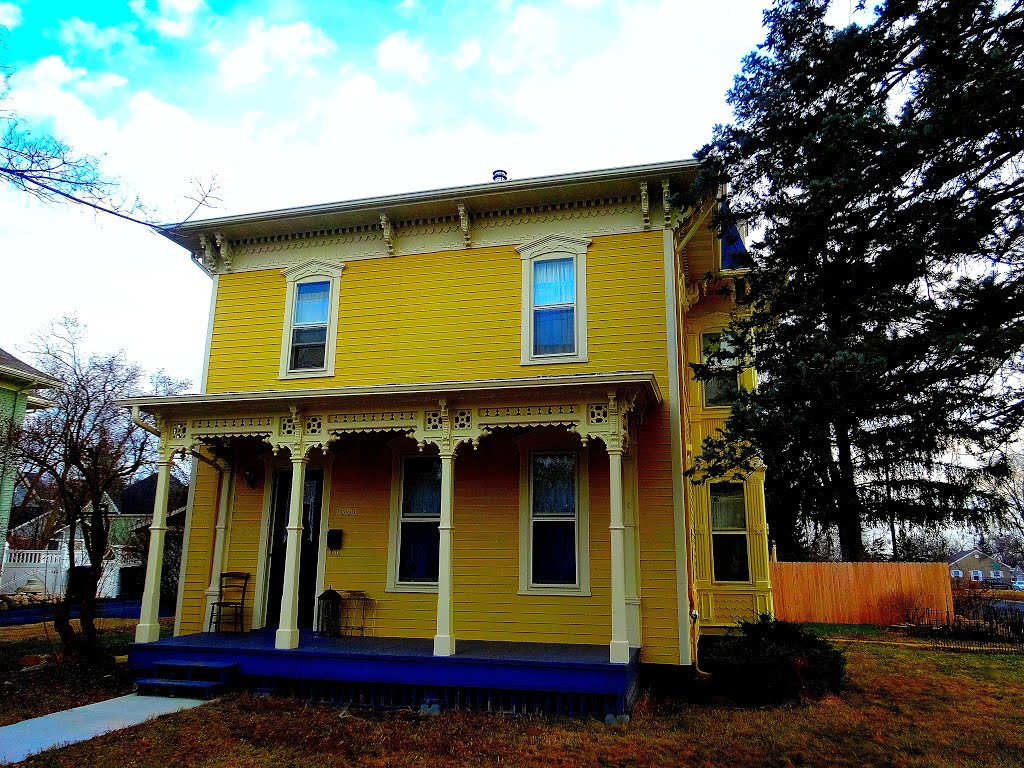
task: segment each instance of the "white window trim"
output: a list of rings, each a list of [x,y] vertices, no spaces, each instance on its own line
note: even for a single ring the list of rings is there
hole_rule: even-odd
[[[983,571],[975,569],[971,571],[971,581],[983,581]]]
[[[403,471],[404,458],[423,455],[418,451],[413,441],[407,438],[402,438],[388,442],[392,450],[392,463],[388,552],[387,574],[385,592],[425,593],[438,593],[438,586],[436,582],[399,582],[398,576],[400,553],[400,535]]]
[[[991,569],[990,572],[990,577],[994,578],[1003,579],[1003,571],[999,569]]]
[[[962,578],[963,574],[962,570],[957,569],[953,569],[951,572],[951,576],[954,578]]]
[[[590,597],[591,593],[590,578],[589,464],[589,452],[587,446],[567,447],[559,440],[552,440],[551,434],[539,429],[516,440],[519,449],[520,465],[519,489],[520,493],[519,558],[519,595],[576,596]],[[571,453],[577,456],[577,496],[576,535],[577,585],[531,585],[532,522],[531,507],[531,456],[535,453]]]
[[[279,379],[298,379],[334,376],[338,326],[340,279],[345,264],[318,260],[309,260],[282,270],[287,282],[280,362]],[[303,283],[328,281],[330,286],[329,309],[325,355],[325,368],[290,370],[292,331],[297,285]]]
[[[535,365],[580,362],[588,362],[587,327],[586,252],[591,240],[552,234],[517,247],[522,264],[521,325],[521,365]],[[571,257],[574,261],[575,297],[575,320],[576,348],[574,353],[542,355],[534,355],[533,348],[533,262],[541,260],[563,259]]]

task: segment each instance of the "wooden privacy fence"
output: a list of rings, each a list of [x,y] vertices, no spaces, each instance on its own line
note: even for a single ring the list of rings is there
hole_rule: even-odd
[[[804,563],[775,562],[770,564],[776,618],[797,622],[891,625],[903,622],[908,609],[952,610],[952,594],[948,565],[944,563],[844,563],[825,562]]]

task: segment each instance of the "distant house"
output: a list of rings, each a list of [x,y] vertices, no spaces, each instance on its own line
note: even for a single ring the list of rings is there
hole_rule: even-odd
[[[0,595],[14,592],[31,578],[42,582],[47,593],[61,595],[68,586],[70,563],[68,553],[69,526],[65,524],[59,510],[51,509],[10,529],[7,535],[8,551],[3,558],[3,566],[0,570]],[[126,546],[134,533],[150,525],[156,490],[156,474],[131,484],[119,494],[104,494],[110,521],[108,548],[98,593],[100,597],[115,597],[123,592],[121,581],[124,572],[130,572],[129,580],[135,583],[140,562],[131,547]],[[169,478],[169,503],[171,510],[182,506],[186,495],[186,487],[173,476]],[[84,533],[80,525],[75,532],[75,566],[89,565],[89,559],[85,551]],[[132,585],[128,592],[137,592]]]
[[[1019,568],[1014,569],[975,548],[954,553],[949,561],[950,576],[955,582],[986,582],[990,584],[999,583],[1010,586],[1014,579],[1014,572],[1020,572]]]
[[[2,560],[16,479],[16,467],[6,438],[13,428],[20,426],[27,410],[47,405],[46,401],[32,394],[34,389],[58,387],[59,382],[0,348],[0,560]]]

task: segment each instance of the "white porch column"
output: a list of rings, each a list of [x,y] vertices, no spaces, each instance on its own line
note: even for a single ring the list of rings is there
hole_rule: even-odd
[[[610,526],[611,548],[611,621],[610,662],[615,663],[627,663],[629,659],[628,625],[626,595],[625,538],[623,487],[622,478],[622,450],[618,447],[610,447],[608,451],[610,478]]]
[[[289,512],[284,570],[280,620],[275,639],[275,647],[279,649],[292,649],[298,647],[299,633],[297,626],[299,574],[303,510],[304,476],[308,459],[302,447],[295,447],[291,457],[293,470],[292,474]]]
[[[233,488],[234,472],[230,467],[224,466],[219,469],[219,492],[213,552],[211,562],[211,570],[210,583],[206,591],[207,601],[203,628],[209,628],[212,605],[219,597],[220,585],[220,575],[224,570],[226,534]]]
[[[452,540],[454,489],[454,449],[441,451],[441,487],[439,533],[439,562],[437,608],[437,629],[434,641],[434,656],[452,656],[455,652],[455,640],[453,636],[452,565]]]
[[[160,631],[159,620],[160,586],[166,528],[166,521],[169,492],[169,478],[172,460],[163,449],[157,464],[157,482],[152,520],[150,531],[149,547],[142,604],[139,623],[136,628],[135,641],[139,643],[153,642],[159,639]]]

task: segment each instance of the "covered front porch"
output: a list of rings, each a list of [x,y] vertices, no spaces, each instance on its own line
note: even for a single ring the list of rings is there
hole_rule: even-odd
[[[132,645],[129,662],[140,673],[152,673],[161,662],[231,662],[237,665],[241,686],[249,690],[376,707],[415,707],[438,705],[442,709],[599,716],[628,713],[637,695],[638,651],[634,649],[627,664],[609,663],[607,646],[558,643],[530,643],[462,640],[452,656],[436,657],[431,639],[371,637],[325,637],[308,630],[300,631],[298,647],[286,650],[275,648],[275,633],[267,628],[244,633],[199,633]]]
[[[547,695],[585,694],[611,713],[628,706],[644,636],[640,572],[641,506],[646,506],[651,556],[674,563],[673,522],[669,469],[659,449],[668,429],[653,373],[620,373],[424,385],[149,398],[129,402],[159,417],[162,457],[142,614],[130,660],[142,670],[160,658],[237,656],[246,680],[268,679],[270,688],[297,686],[433,686],[439,690],[543,692]],[[154,609],[165,525],[160,510],[172,453],[183,451],[196,456],[175,639],[159,641]],[[330,588],[363,596],[369,612],[358,622],[358,638],[317,636],[316,596]],[[244,635],[207,632],[222,572],[250,573],[251,584],[244,607]],[[675,572],[651,571],[658,608],[654,622],[661,655],[688,642],[674,634]],[[640,416],[645,413],[652,446],[647,465],[640,470]],[[658,493],[643,503],[638,478],[642,472]]]

